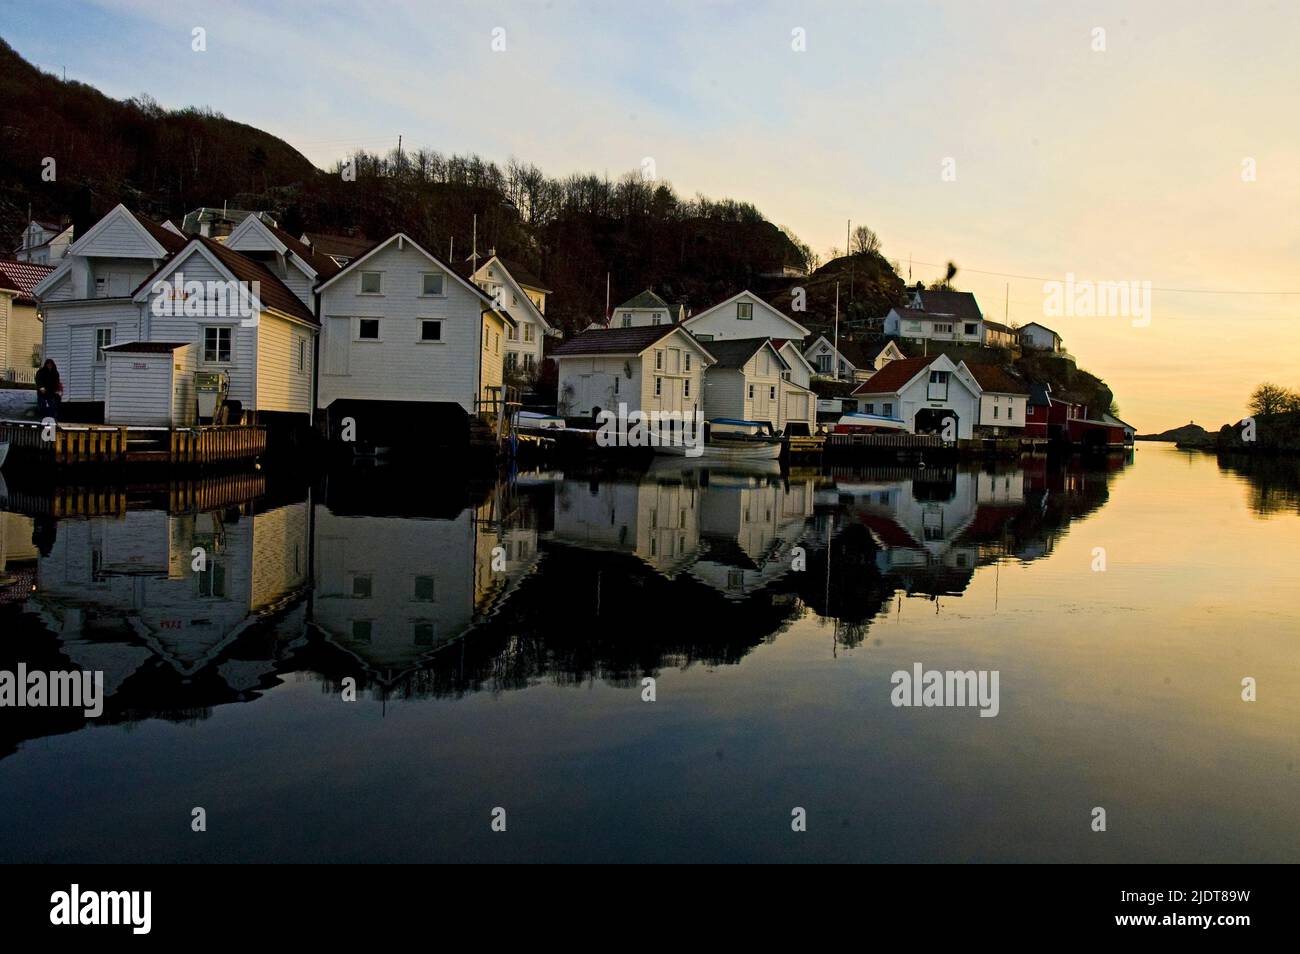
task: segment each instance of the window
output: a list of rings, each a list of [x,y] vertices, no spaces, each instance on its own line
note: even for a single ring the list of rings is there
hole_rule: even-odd
[[[977,332],[977,324],[968,322],[964,326],[966,335],[975,335]]]
[[[373,634],[373,621],[367,620],[354,620],[352,623],[352,637],[354,641],[368,644],[372,642]]]
[[[367,599],[371,598],[373,590],[373,583],[371,575],[354,575],[352,579],[352,597],[358,599]]]
[[[632,327],[632,320],[630,316],[624,316],[621,320],[621,326],[625,328]]]
[[[711,334],[706,334],[703,333],[699,334],[694,335],[698,341],[713,341],[715,337]]]
[[[754,385],[750,384],[747,389],[747,393],[748,399],[754,399]]]
[[[305,339],[297,338],[297,369],[299,373],[305,373],[307,365],[306,347],[307,343]]]
[[[500,335],[494,333],[493,337],[494,353],[500,354]]]
[[[112,344],[113,340],[113,328],[98,328],[95,330],[96,342],[96,355],[95,359],[97,363],[103,363],[105,360],[104,349]]]
[[[736,315],[738,319],[745,320],[752,320],[752,312],[753,306],[751,302],[738,302]]]
[[[688,372],[691,370],[691,354],[688,352],[684,354],[684,370]]]
[[[874,414],[874,403],[867,403],[864,407],[864,413],[869,414]]]
[[[931,371],[930,376],[930,383],[935,384],[947,384],[949,373],[945,371]]]
[[[435,598],[434,576],[417,576],[414,578],[413,595],[413,600],[420,602],[432,602]]]
[[[444,293],[444,277],[442,273],[438,272],[423,273],[422,278],[422,295],[429,296],[442,296]]]
[[[361,294],[381,294],[382,286],[382,272],[362,272],[360,280]]]
[[[530,324],[525,324],[523,330],[523,341],[526,343],[532,343],[535,339],[535,327]]]
[[[690,392],[691,382],[689,378],[683,379],[683,397],[690,397]]]
[[[1029,406],[1026,410],[1026,416],[1034,416],[1035,410],[1033,406]]]
[[[617,396],[620,392],[620,378],[615,374],[614,379],[613,393]]]
[[[936,333],[941,333],[948,334],[952,332],[953,328],[953,323],[935,323],[932,330]]]
[[[884,403],[882,406],[882,414],[883,416],[892,418],[893,412],[893,403]]]
[[[507,332],[507,341],[513,341],[517,340],[517,332],[515,328],[511,326],[507,326],[506,332]]]
[[[651,326],[658,326],[661,324],[661,320],[657,315],[651,318]]]
[[[662,395],[662,378],[656,376],[655,381],[655,396],[658,397]]]
[[[358,320],[358,340],[372,340],[376,341],[380,340],[380,336],[379,331],[380,323],[379,319],[369,318],[363,318]]]
[[[993,407],[993,418],[998,420],[1000,408],[995,404]]]
[[[534,368],[535,356],[530,353],[526,353],[523,357],[525,371],[531,372]]]
[[[516,370],[518,363],[518,352],[509,351],[506,355],[505,362],[505,366],[506,370]]]
[[[662,370],[664,365],[663,362],[663,350],[655,350],[655,370]]]
[[[233,329],[229,327],[205,327],[204,332],[204,347],[203,360],[207,363],[226,363],[231,361],[232,349],[232,337]]]
[[[437,342],[442,340],[441,333],[442,320],[421,320],[421,327],[420,340],[424,342]]]
[[[769,386],[769,400],[775,400],[776,396],[776,390],[775,386]]]
[[[198,596],[204,598],[224,598],[226,594],[226,572],[224,563],[214,560],[209,563],[207,571],[198,575]]]
[[[430,621],[415,621],[412,625],[413,643],[417,646],[427,647],[433,645],[435,636],[435,624]]]

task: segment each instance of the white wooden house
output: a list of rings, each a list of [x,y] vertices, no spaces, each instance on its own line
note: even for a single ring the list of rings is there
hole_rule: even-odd
[[[558,363],[559,412],[564,416],[591,417],[601,410],[616,411],[621,403],[630,411],[680,412],[689,416],[703,411],[705,369],[715,362],[710,352],[678,324],[589,330],[562,344],[551,355]]]
[[[815,369],[804,356],[802,349],[796,341],[788,339],[772,339],[779,353],[789,366],[785,374],[786,379],[805,389],[810,387],[811,380],[815,373]]]
[[[53,271],[52,267],[26,262],[0,260],[0,374],[5,380],[29,383],[33,382],[35,371],[42,360],[43,325],[38,312],[38,305],[33,293],[35,287]]]
[[[224,245],[262,264],[274,273],[303,303],[307,308],[315,312],[314,287],[338,273],[340,267],[334,260],[257,215],[246,215],[225,238]]]
[[[1064,351],[1062,338],[1057,332],[1037,322],[1031,322],[1021,326],[1018,330],[1021,345],[1026,348],[1056,353]]]
[[[810,331],[750,291],[746,290],[685,320],[684,326],[702,342],[743,338],[793,339],[801,342],[810,335]]]
[[[769,338],[716,340],[705,345],[716,360],[705,372],[704,391],[704,412],[706,420],[729,418],[769,423],[776,431],[785,431],[790,423],[805,425],[804,432],[810,430],[815,418],[815,394],[785,376],[790,367]]]
[[[975,436],[1002,437],[1023,434],[1026,422],[1026,408],[1029,397],[1029,387],[997,365],[962,361],[957,370],[980,390],[980,405]]]
[[[906,357],[893,340],[887,339],[864,341],[846,338],[839,339],[838,345],[824,335],[820,335],[804,352],[805,357],[819,376],[851,381],[866,381],[888,362]]]
[[[18,247],[14,249],[13,256],[17,261],[48,266],[57,265],[67,252],[73,240],[74,230],[73,225],[32,220],[24,230]]]
[[[959,291],[926,289],[918,284],[909,294],[905,306],[892,308],[884,319],[883,330],[886,335],[917,341],[930,340],[985,347],[1012,348],[1017,342],[1016,334],[1008,326],[984,317],[973,294]]]
[[[968,439],[973,437],[980,418],[980,390],[968,373],[959,373],[957,365],[943,355],[922,358],[908,358],[892,361],[853,391],[860,412],[882,416],[903,422],[912,433],[943,433],[945,419],[955,418],[956,424],[952,431],[956,439]]]
[[[315,340],[320,328],[314,313],[271,269],[207,237],[195,236],[139,287],[133,298],[141,313],[141,331],[132,341],[185,343],[194,346],[197,371],[223,373],[228,380],[227,403],[236,402],[244,421],[297,427],[310,423],[312,417]]]
[[[684,316],[684,307],[680,304],[670,304],[650,289],[645,290],[614,308],[607,322],[598,322],[593,327],[623,328],[646,327],[680,323]]]
[[[507,325],[504,347],[504,371],[508,377],[531,379],[537,375],[543,361],[543,338],[557,333],[545,318],[546,296],[551,293],[536,276],[519,263],[507,261],[491,252],[488,258],[472,270],[472,278],[497,304],[500,309],[511,315],[515,322],[513,326]]]
[[[317,406],[326,412],[330,435],[339,435],[344,417],[350,417],[370,432],[415,413],[437,439],[439,429],[461,432],[467,427],[468,418],[502,396],[506,329],[517,325],[514,318],[473,282],[403,233],[396,233],[316,286],[321,314],[321,361]]]
[[[43,354],[59,367],[64,390],[64,416],[69,419],[101,420],[106,382],[103,348],[109,344],[146,338],[142,303],[133,298],[136,289],[187,242],[176,232],[136,214],[119,204],[72,244],[56,268],[33,289],[44,317]]]

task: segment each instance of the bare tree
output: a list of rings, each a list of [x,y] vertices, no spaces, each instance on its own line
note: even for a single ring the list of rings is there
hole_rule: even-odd
[[[1248,407],[1253,415],[1268,415],[1296,410],[1300,410],[1300,394],[1280,386],[1270,383],[1263,383],[1252,392]]]
[[[853,232],[851,250],[853,254],[869,254],[878,253],[880,249],[880,242],[876,232],[864,225],[859,225]]]

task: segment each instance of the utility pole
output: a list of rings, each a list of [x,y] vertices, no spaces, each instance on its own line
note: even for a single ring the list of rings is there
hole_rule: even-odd
[[[835,287],[834,324],[834,347],[835,353],[833,358],[835,369],[835,379],[838,383],[839,377],[839,366],[840,362],[838,348],[839,298],[839,282],[837,281]]]

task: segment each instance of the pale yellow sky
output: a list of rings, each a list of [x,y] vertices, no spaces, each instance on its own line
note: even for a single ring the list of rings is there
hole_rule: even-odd
[[[1238,417],[1253,386],[1264,379],[1300,388],[1300,135],[1295,118],[1299,80],[1300,2],[967,2],[791,3],[691,2],[652,4],[401,2],[372,17],[350,0],[285,3],[110,0],[82,5],[53,1],[12,10],[4,35],[25,57],[122,97],[148,92],[167,106],[202,104],[285,137],[321,166],[358,147],[382,150],[397,142],[503,160],[514,154],[557,176],[584,170],[620,175],[649,158],[681,194],[745,199],[823,252],[843,244],[846,218],[875,228],[892,260],[959,264],[958,286],[975,292],[986,314],[1001,318],[1008,279],[1012,321],[1040,320],[1057,329],[1080,362],[1114,387],[1124,417],[1145,432],[1195,420],[1213,428]],[[1068,271],[1081,280],[1150,282],[1154,288],[1150,326],[1136,329],[1123,317],[1043,317],[1043,279],[1064,280]],[[189,40],[196,24],[207,30],[208,52],[194,53]],[[956,179],[940,178],[944,159],[955,160]],[[1254,160],[1255,181],[1242,181],[1244,159]],[[913,275],[928,280],[939,270],[916,264]],[[1160,289],[1230,291],[1214,295]],[[506,49],[491,49],[497,29]]]

